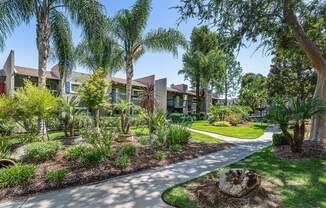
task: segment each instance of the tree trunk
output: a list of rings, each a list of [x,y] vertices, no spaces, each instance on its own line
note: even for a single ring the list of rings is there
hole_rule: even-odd
[[[300,46],[304,51],[311,62],[313,68],[317,70],[318,78],[314,96],[326,102],[326,60],[321,52],[315,45],[310,38],[306,35],[295,14],[292,8],[291,0],[284,0],[284,15],[286,22],[291,29],[294,35]],[[312,120],[312,124],[311,128],[310,137],[311,140],[318,140],[326,138],[326,113],[320,116],[313,116]]]
[[[199,104],[201,104],[200,99],[201,101],[200,94],[200,80],[196,80],[196,113],[199,114],[200,112],[201,105]]]
[[[44,85],[42,86],[46,86],[46,78],[47,64],[49,48],[49,42],[51,31],[49,19],[49,9],[48,0],[43,0],[43,4],[39,6],[37,14],[37,22],[36,29],[37,39],[36,39],[39,56],[38,57],[38,82],[39,86]]]
[[[207,116],[208,111],[209,107],[209,92],[208,85],[208,81],[204,81],[204,89],[205,105],[205,115]]]
[[[100,130],[100,110],[98,109],[96,109],[95,114],[95,124],[96,130],[99,134]]]
[[[311,127],[310,132],[310,139],[316,141],[318,141],[322,139],[326,139],[326,115],[325,113],[321,115],[316,115],[312,117]],[[317,97],[322,100],[326,102],[326,75],[318,73],[317,85],[316,86],[314,97]],[[326,67],[325,70],[326,72]]]
[[[225,100],[224,103],[226,107],[228,104],[228,84],[226,80],[225,83],[225,87],[224,85],[225,90],[224,88],[225,98]]]
[[[132,100],[131,101],[132,91],[132,86],[133,70],[133,64],[132,59],[131,57],[127,57],[126,70],[126,99],[130,104]]]

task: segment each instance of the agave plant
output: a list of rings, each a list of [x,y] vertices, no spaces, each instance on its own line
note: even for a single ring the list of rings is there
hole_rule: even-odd
[[[291,98],[287,101],[281,101],[279,100],[274,102],[270,108],[268,114],[269,119],[279,124],[281,129],[283,133],[290,142],[292,152],[302,152],[302,146],[305,135],[306,130],[305,125],[306,121],[313,116],[320,115],[326,111],[326,103],[321,100],[317,98],[311,98],[311,97],[304,100],[297,98]],[[290,134],[288,130],[289,124],[292,121],[294,125],[294,135]]]

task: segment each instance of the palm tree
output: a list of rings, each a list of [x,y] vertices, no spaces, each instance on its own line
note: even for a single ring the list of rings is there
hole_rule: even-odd
[[[292,152],[296,153],[300,153],[302,150],[302,146],[305,135],[306,130],[305,125],[306,121],[313,116],[319,116],[326,112],[326,103],[321,100],[317,98],[310,98],[303,100],[299,98],[291,98],[287,101],[275,101],[271,106],[269,110],[268,115],[269,119],[279,124],[282,131],[286,138],[290,143],[291,148]],[[291,121],[294,127],[294,135],[290,134],[288,130],[289,124]]]
[[[124,9],[118,12],[118,15],[113,20],[114,31],[119,41],[119,44],[124,53],[124,58],[127,84],[126,82],[126,98],[128,102],[131,102],[132,80],[134,73],[133,65],[135,60],[139,59],[144,54],[146,50],[163,51],[171,52],[173,55],[177,55],[178,46],[182,46],[184,47],[187,45],[185,37],[178,31],[174,29],[165,29],[161,28],[152,31],[146,34],[143,34],[150,14],[151,6],[151,0],[137,0],[136,2],[130,10]]]
[[[66,11],[76,23],[82,26],[84,30],[84,34],[89,38],[94,37],[94,35],[101,34],[101,25],[103,25],[106,18],[103,14],[103,7],[98,0],[39,0],[35,1],[25,0],[5,0],[0,2],[0,47],[4,45],[4,38],[13,31],[15,27],[23,22],[28,23],[34,16],[36,19],[36,42],[38,50],[38,73],[39,77],[38,82],[41,86],[46,84],[46,73],[50,44],[50,39],[52,38],[54,46],[61,61],[61,70],[71,70],[71,65],[70,61],[72,51],[70,49],[72,44],[70,39],[71,34],[67,18],[62,11]]]
[[[196,112],[197,114],[200,113],[200,105],[201,101],[200,96],[200,92],[201,76],[200,67],[196,61],[191,51],[187,51],[183,56],[183,68],[180,70],[179,70],[178,74],[183,74],[185,77],[185,79],[189,79],[195,87],[196,95],[196,103],[197,101],[196,108]]]
[[[64,132],[66,137],[68,136],[73,137],[75,134],[75,127],[77,120],[78,116],[82,113],[82,111],[79,107],[78,109],[79,102],[76,96],[71,96],[73,97],[62,98],[60,103],[61,115],[64,125]],[[69,135],[68,133],[69,131]]]

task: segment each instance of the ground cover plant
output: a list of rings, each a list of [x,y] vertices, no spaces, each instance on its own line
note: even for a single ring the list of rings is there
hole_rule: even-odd
[[[192,123],[190,127],[194,129],[213,133],[219,134],[221,135],[233,137],[241,139],[254,139],[259,137],[262,136],[267,125],[266,123],[259,123],[251,122],[247,125],[242,125],[229,127],[219,126],[215,126],[209,125],[208,121],[197,121]]]
[[[286,160],[278,158],[272,154],[272,148],[266,148],[243,160],[227,167],[234,168],[242,168],[255,170],[262,175],[265,180],[268,180],[276,186],[276,190],[280,193],[282,205],[286,207],[326,207],[326,199],[324,195],[326,188],[324,181],[326,180],[326,160],[325,156],[314,158],[298,160]],[[196,197],[190,194],[188,189],[186,187],[194,182],[203,181],[213,175],[217,175],[218,170],[207,175],[186,183],[178,185],[166,191],[163,195],[163,199],[170,204],[177,207],[201,207]]]

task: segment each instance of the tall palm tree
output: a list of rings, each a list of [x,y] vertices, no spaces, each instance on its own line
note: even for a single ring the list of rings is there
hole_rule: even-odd
[[[199,63],[197,62],[194,56],[194,53],[190,51],[187,51],[183,56],[183,68],[180,70],[179,70],[178,74],[183,74],[185,77],[185,79],[189,79],[195,87],[196,95],[196,103],[197,101],[196,108],[196,113],[200,113],[200,105],[201,101],[200,96],[201,74],[200,67]]]
[[[71,45],[71,38],[67,38],[66,35],[71,36],[69,25],[65,12],[67,12],[75,22],[83,27],[85,35],[89,38],[101,33],[101,26],[105,20],[105,16],[103,14],[103,7],[98,0],[39,0],[35,1],[27,0],[5,0],[0,2],[0,47],[4,45],[4,38],[13,31],[16,26],[22,23],[28,23],[34,16],[36,19],[36,42],[38,50],[38,73],[39,77],[38,82],[41,86],[46,84],[46,73],[50,44],[51,37],[52,39],[58,54],[59,55],[64,57],[60,59],[65,63],[61,63],[64,68],[70,68],[71,65],[67,61],[71,55],[71,50],[69,49]]]
[[[127,84],[126,85],[126,98],[128,102],[131,102],[132,80],[134,73],[133,65],[135,60],[139,59],[144,54],[146,50],[163,51],[171,52],[173,55],[177,55],[178,46],[183,46],[184,48],[187,44],[185,37],[178,31],[174,29],[166,29],[160,28],[147,33],[148,34],[143,34],[151,11],[151,0],[137,0],[136,2],[130,10],[124,9],[118,12],[118,15],[114,17],[113,22],[114,31],[119,41],[119,44],[124,53],[124,58]]]

